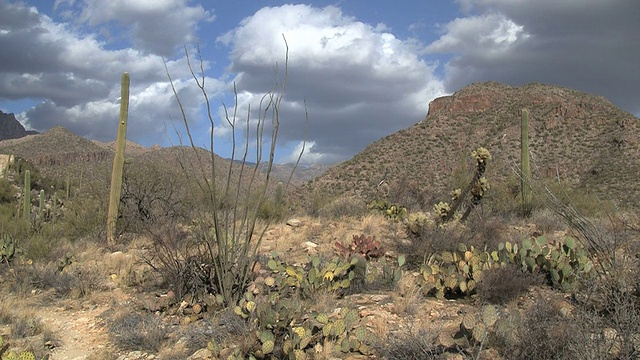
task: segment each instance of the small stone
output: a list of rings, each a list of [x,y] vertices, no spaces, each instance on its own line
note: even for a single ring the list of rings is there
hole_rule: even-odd
[[[200,314],[202,311],[202,306],[199,304],[197,303],[193,305],[193,313],[198,314]]]
[[[212,353],[209,349],[205,348],[204,348],[197,351],[187,358],[187,360],[203,360],[210,359],[214,358]]]
[[[296,228],[302,226],[302,222],[299,220],[294,218],[287,221],[286,224],[287,225],[291,227]]]

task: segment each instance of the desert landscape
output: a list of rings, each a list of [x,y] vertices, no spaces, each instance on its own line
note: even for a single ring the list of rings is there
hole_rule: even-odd
[[[351,159],[330,167],[281,165],[224,158],[196,146],[144,147],[127,141],[114,235],[107,234],[110,183],[117,144],[84,139],[59,126],[41,134],[26,133],[12,114],[0,113],[0,130],[10,129],[0,142],[1,163],[0,202],[0,355],[5,359],[630,359],[640,355],[640,226],[638,212],[640,189],[640,121],[605,99],[571,89],[535,83],[517,87],[494,82],[471,84],[452,95],[433,100],[424,120],[373,143]]]

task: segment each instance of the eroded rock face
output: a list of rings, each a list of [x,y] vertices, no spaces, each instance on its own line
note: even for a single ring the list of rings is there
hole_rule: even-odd
[[[452,95],[438,98],[429,103],[428,117],[443,111],[448,114],[454,114],[461,115],[485,111],[494,105],[496,101],[509,95],[509,91],[513,87],[500,83],[484,83],[480,84],[473,84]]]
[[[0,141],[4,140],[21,138],[28,135],[37,134],[37,132],[33,131],[29,131],[25,130],[24,126],[16,119],[14,113],[5,113],[0,110]]]

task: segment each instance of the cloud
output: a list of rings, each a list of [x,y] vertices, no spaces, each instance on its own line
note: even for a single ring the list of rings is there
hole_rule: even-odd
[[[284,5],[279,7],[268,7],[243,20],[237,28],[218,38],[219,42],[231,46],[231,62],[230,71],[236,74],[234,81],[243,92],[239,100],[241,109],[246,110],[249,103],[255,110],[262,95],[273,88],[276,80],[282,81],[286,48],[282,34],[286,37],[289,49],[289,59],[287,85],[281,108],[280,140],[284,143],[297,144],[305,137],[305,100],[310,119],[307,130],[308,160],[327,163],[350,158],[373,141],[422,120],[427,113],[429,100],[444,93],[443,86],[433,73],[436,64],[427,63],[419,55],[421,48],[415,41],[398,39],[382,25],[372,26],[345,15],[336,7],[315,8],[307,5]],[[280,73],[273,73],[276,63]]]
[[[170,119],[179,120],[181,116],[174,99],[161,57],[131,48],[110,48],[89,31],[78,29],[67,23],[58,23],[35,8],[0,0],[0,49],[11,49],[11,51],[0,51],[0,100],[11,100],[32,99],[38,101],[36,105],[18,116],[25,126],[42,132],[56,125],[61,125],[81,136],[102,140],[112,140],[115,136],[119,111],[120,77],[123,72],[130,72],[131,80],[128,138],[148,145],[160,142],[175,133]],[[182,57],[167,62],[167,67],[174,78],[177,91],[181,94],[186,113],[190,119],[199,119],[203,101],[188,71],[186,59]],[[209,78],[207,88],[212,96],[224,90],[224,82]],[[207,69],[210,65],[206,62],[202,65]]]
[[[634,1],[618,0],[606,1],[590,0],[536,1],[487,0],[462,0],[457,1],[465,15],[442,26],[442,36],[427,47],[432,55],[445,53],[454,56],[445,66],[447,91],[455,91],[472,82],[487,81],[498,81],[516,85],[532,82],[540,82],[561,85],[604,96],[629,112],[640,114],[640,105],[637,101],[637,95],[640,91],[640,74],[637,70],[637,60],[640,56],[640,41],[637,36],[640,32],[640,4]]]
[[[63,1],[57,0],[56,7],[66,5],[74,9],[71,16],[93,27],[117,22],[128,27],[127,37],[131,38],[135,49],[167,57],[175,55],[176,49],[181,47],[185,44],[195,42],[198,23],[202,21],[213,21],[215,16],[205,9],[201,5],[189,6],[187,0],[111,0],[107,1],[99,0],[84,0],[77,4],[73,0]],[[111,31],[105,28],[103,32],[108,33]]]

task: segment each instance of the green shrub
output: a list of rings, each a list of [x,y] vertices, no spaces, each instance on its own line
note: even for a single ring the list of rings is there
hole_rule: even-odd
[[[15,189],[11,183],[7,180],[3,178],[0,178],[0,203],[13,203],[15,194]]]

